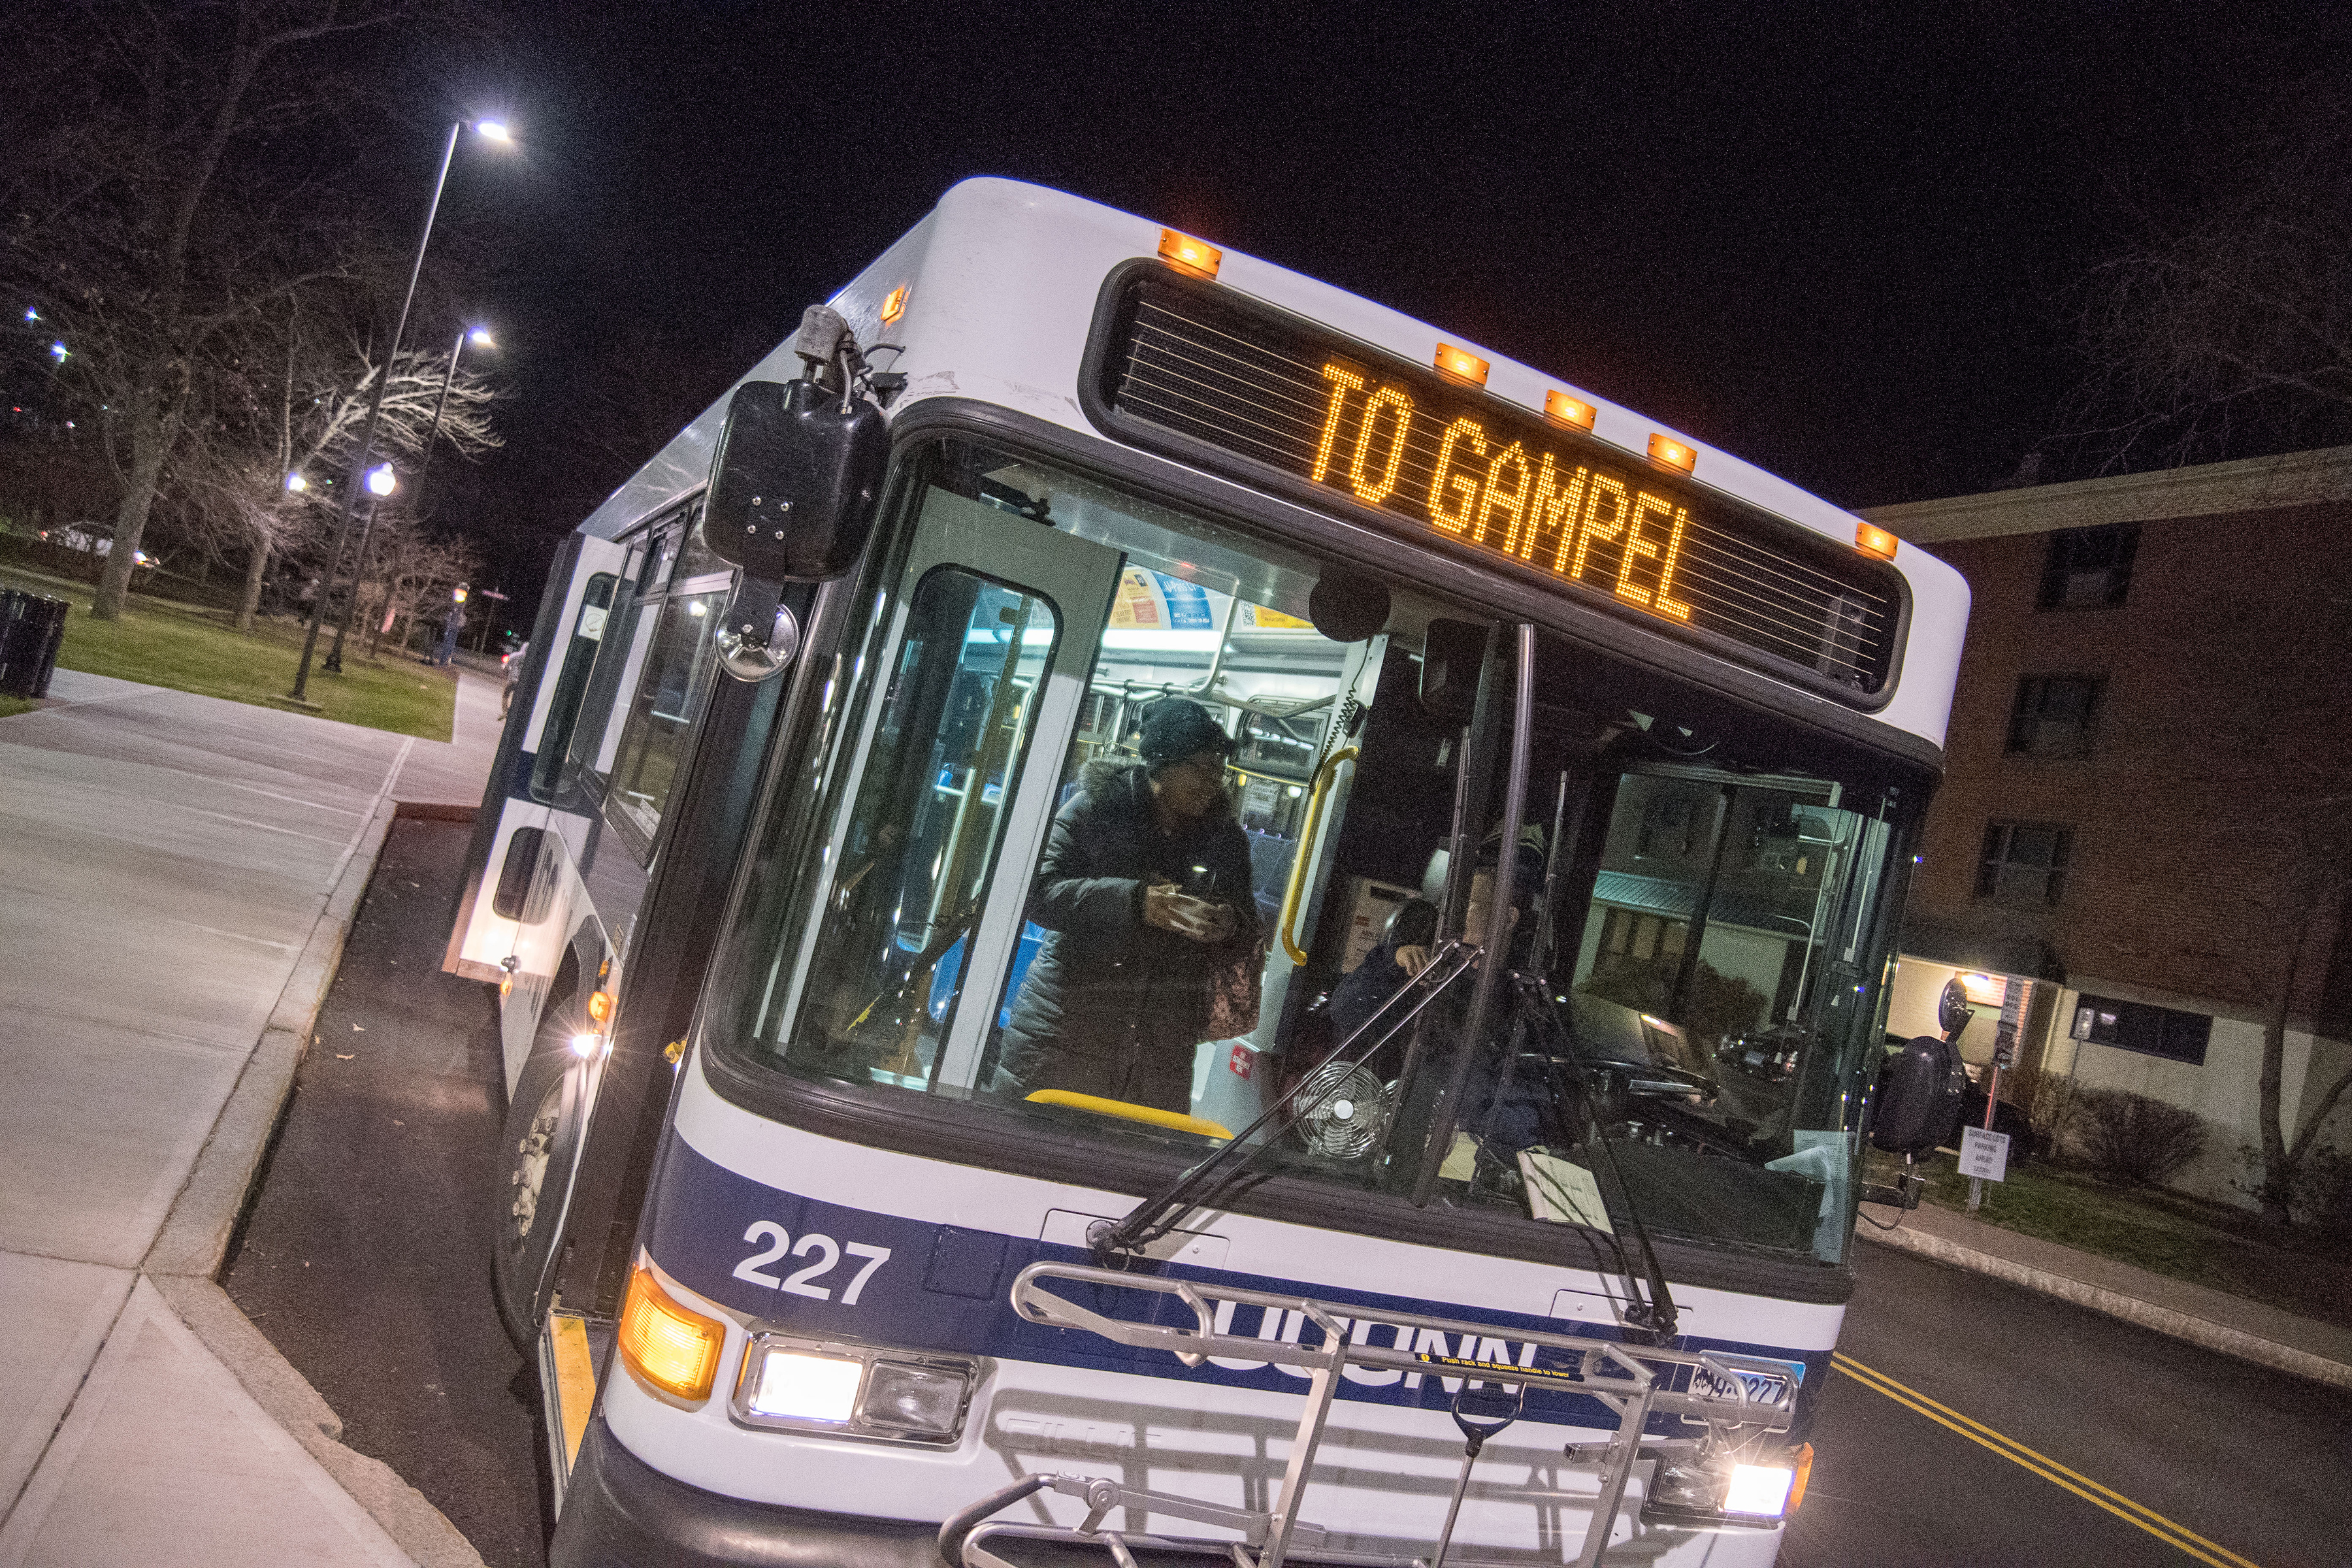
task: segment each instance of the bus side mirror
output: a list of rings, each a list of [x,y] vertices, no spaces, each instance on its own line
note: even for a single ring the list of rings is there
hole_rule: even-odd
[[[855,565],[874,526],[887,455],[887,424],[879,407],[864,397],[844,398],[806,379],[788,383],[748,382],[734,392],[717,449],[704,518],[704,536],[711,550],[751,576],[774,582],[819,582],[842,576]]]
[[[1881,1068],[1874,1092],[1870,1142],[1880,1150],[1913,1156],[1928,1153],[1949,1140],[1958,1132],[1969,1081],[1957,1044],[1932,1036],[1916,1037],[1887,1057]]]
[[[766,680],[789,666],[798,650],[801,627],[781,598],[781,584],[836,579],[851,570],[862,553],[877,516],[887,456],[887,428],[879,406],[861,396],[844,397],[804,378],[787,383],[747,382],[733,394],[714,460],[703,521],[704,539],[714,552],[742,570],[716,636],[722,668],[740,680]]]
[[[1437,618],[1429,623],[1424,637],[1419,690],[1419,704],[1429,716],[1454,729],[1471,722],[1488,641],[1488,628],[1475,623]]]

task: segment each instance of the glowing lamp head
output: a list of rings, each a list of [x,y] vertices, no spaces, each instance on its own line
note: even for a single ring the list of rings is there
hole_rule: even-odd
[[[497,344],[492,335],[486,327],[475,327],[467,334],[467,340],[476,345],[487,348],[495,348]]]
[[[1864,552],[1891,562],[1895,558],[1899,545],[1898,538],[1893,533],[1865,521],[1858,523],[1855,539],[1856,548]]]
[[[592,1058],[597,1053],[602,1042],[601,1035],[593,1031],[583,1031],[574,1035],[570,1043],[572,1052],[583,1059]]]
[[[285,478],[285,488],[288,491],[299,494],[308,489],[308,480],[300,472],[289,472]]]
[[[1556,422],[1591,431],[1595,427],[1598,409],[1593,405],[1572,396],[1565,392],[1555,389],[1547,392],[1545,408],[1546,416]]]
[[[509,127],[501,121],[477,121],[474,127],[478,134],[487,140],[502,144],[510,144],[512,138]]]
[[[1160,256],[1178,269],[1203,279],[1214,279],[1223,261],[1221,249],[1171,229],[1163,228],[1158,249]]]
[[[386,463],[368,470],[365,479],[366,487],[374,496],[383,497],[391,495],[396,488],[396,479],[390,464]]]
[[[453,602],[461,605],[467,601],[467,589],[462,584],[453,590]]]
[[[591,994],[588,1000],[587,1010],[592,1019],[600,1025],[609,1021],[613,1011],[613,998],[611,993],[601,990]]]
[[[1442,342],[1435,348],[1434,367],[1444,374],[1482,387],[1487,383],[1490,366],[1487,361],[1463,349]]]
[[[65,344],[60,341],[52,342],[48,351],[59,363],[68,357],[69,352]]]
[[[885,324],[893,324],[902,318],[905,312],[910,287],[903,284],[888,291],[880,309],[879,319]]]
[[[1654,460],[1685,473],[1694,473],[1696,455],[1695,448],[1686,444],[1654,432],[1648,441],[1648,456]]]

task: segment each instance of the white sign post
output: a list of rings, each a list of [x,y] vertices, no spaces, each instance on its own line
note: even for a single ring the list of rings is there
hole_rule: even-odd
[[[1976,1179],[2003,1182],[2011,1141],[2009,1135],[1972,1126],[1963,1130],[1958,1168],[1961,1173]]]

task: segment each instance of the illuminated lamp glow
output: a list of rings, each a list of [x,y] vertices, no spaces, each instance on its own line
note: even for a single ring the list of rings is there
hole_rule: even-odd
[[[480,136],[496,142],[506,143],[511,141],[510,130],[502,122],[494,121],[478,121],[474,128]]]
[[[1856,547],[1864,552],[1889,561],[1895,559],[1899,544],[1897,537],[1889,531],[1864,521],[1857,524],[1855,542]]]
[[[754,1414],[828,1422],[846,1422],[854,1412],[865,1369],[861,1361],[771,1349],[762,1359],[756,1384],[746,1404]]]
[[[1652,459],[1686,473],[1695,473],[1696,452],[1691,446],[1654,432],[1648,440],[1648,455]]]
[[[1801,1446],[1797,1454],[1793,1481],[1783,1510],[1784,1516],[1794,1513],[1801,1504],[1808,1485],[1814,1455],[1813,1447],[1809,1443]]]
[[[587,1009],[591,1017],[599,1024],[608,1021],[613,1010],[613,1000],[610,992],[601,990],[591,994],[587,1004]]]
[[[1205,279],[1215,279],[1221,265],[1222,250],[1172,229],[1163,228],[1158,248],[1159,255],[1180,270]]]
[[[571,1041],[571,1047],[576,1056],[585,1058],[594,1056],[602,1042],[600,1034],[593,1031],[583,1031],[574,1035]]]
[[[1490,368],[1487,361],[1455,346],[1441,342],[1437,346],[1434,356],[1434,366],[1440,372],[1451,377],[1482,386],[1486,384]]]
[[[1734,1467],[1724,1501],[1724,1510],[1728,1513],[1779,1519],[1786,1508],[1795,1475],[1791,1468],[1738,1464]]]
[[[881,321],[886,324],[896,323],[905,312],[910,286],[902,284],[889,291],[882,304],[879,315]]]
[[[690,1310],[667,1296],[648,1268],[634,1270],[616,1337],[625,1366],[658,1391],[684,1400],[699,1401],[709,1395],[725,1339],[723,1324]]]
[[[390,496],[394,490],[398,482],[390,464],[386,463],[368,470],[365,476],[365,485],[369,491],[378,497]]]
[[[1597,418],[1596,406],[1558,389],[1547,391],[1545,408],[1546,416],[1557,422],[1591,431],[1594,428]]]

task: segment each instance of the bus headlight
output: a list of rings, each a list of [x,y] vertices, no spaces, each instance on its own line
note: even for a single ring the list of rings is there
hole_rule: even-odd
[[[973,1358],[892,1351],[834,1342],[818,1342],[761,1331],[751,1337],[731,1405],[737,1421],[751,1426],[935,1446],[952,1445],[960,1436],[978,1370]]]
[[[1793,1513],[1802,1498],[1813,1455],[1810,1443],[1791,1451],[1769,1456],[1765,1462],[1723,1462],[1728,1456],[1685,1453],[1659,1458],[1644,1499],[1641,1515],[1646,1522],[1689,1525],[1771,1528]]]

